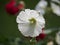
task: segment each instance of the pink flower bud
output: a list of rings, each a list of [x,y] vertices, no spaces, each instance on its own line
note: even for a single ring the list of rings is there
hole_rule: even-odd
[[[20,1],[17,7],[18,7],[19,10],[23,10],[25,8],[25,4],[24,1]]]
[[[24,6],[23,4],[19,4],[18,7],[19,10],[21,10],[25,7]]]

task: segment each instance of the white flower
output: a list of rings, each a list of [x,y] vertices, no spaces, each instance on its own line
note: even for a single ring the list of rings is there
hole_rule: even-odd
[[[53,2],[60,3],[60,0],[52,0]]]
[[[58,16],[60,16],[60,5],[59,7],[60,3],[60,0],[51,0],[51,6],[53,13],[54,13]],[[48,1],[43,0],[39,1],[40,2],[36,5],[35,10],[36,10],[40,12],[40,14],[44,15],[45,14],[45,10],[47,6],[48,3],[46,2]],[[56,4],[55,5],[55,3],[56,3]],[[57,4],[58,4],[58,5],[57,6]]]
[[[54,41],[51,41],[46,44],[48,45],[54,45],[53,42]]]
[[[60,6],[58,5],[57,4],[60,4],[60,1],[59,0],[52,0],[52,2],[51,2],[51,8],[52,8],[53,13],[55,13],[57,16],[60,16]],[[55,3],[57,3],[56,5]],[[54,3],[54,2],[56,2]]]
[[[25,9],[25,11],[21,11],[17,17],[16,22],[17,20],[18,26],[19,31],[25,36],[27,37],[31,36],[29,37],[35,37],[39,35],[42,31],[42,29],[45,25],[45,21],[42,15],[40,15],[37,11],[28,9]]]
[[[51,7],[53,11],[56,15],[60,16],[60,6],[57,5],[53,3],[51,3]]]
[[[56,35],[56,40],[57,44],[60,44],[60,30]]]
[[[36,5],[35,10],[39,11],[43,16],[45,13],[45,9],[47,6],[47,2],[44,0],[40,0],[42,1],[38,1],[40,2]]]

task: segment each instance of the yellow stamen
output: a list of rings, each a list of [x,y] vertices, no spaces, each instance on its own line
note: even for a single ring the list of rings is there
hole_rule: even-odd
[[[36,21],[34,18],[32,18],[30,19],[29,20],[32,25],[34,23],[35,25]]]

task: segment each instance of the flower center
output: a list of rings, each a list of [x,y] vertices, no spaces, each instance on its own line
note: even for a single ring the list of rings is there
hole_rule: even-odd
[[[29,18],[30,23],[32,24],[36,24],[36,22],[35,18],[31,18],[30,20]]]

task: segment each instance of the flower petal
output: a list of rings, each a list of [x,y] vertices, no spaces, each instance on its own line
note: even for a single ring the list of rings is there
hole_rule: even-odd
[[[56,16],[60,16],[60,6],[56,5],[53,3],[51,3],[51,6],[54,13],[58,15]]]
[[[41,15],[42,13],[42,16],[45,12],[45,8],[47,7],[47,2],[43,0],[41,1],[36,5],[35,10],[39,11]]]
[[[33,33],[35,28],[35,26],[30,24],[24,23],[20,23],[19,25],[18,23],[18,28],[24,36],[28,36],[33,37],[31,36],[35,33]]]
[[[60,4],[60,0],[51,0],[55,2],[56,2]]]
[[[29,21],[27,20],[29,16],[28,17],[24,11],[21,11],[17,17],[16,22],[19,23],[24,23]]]
[[[43,0],[39,2],[36,7],[45,8],[47,6],[47,2]]]

